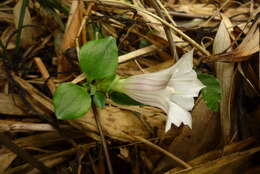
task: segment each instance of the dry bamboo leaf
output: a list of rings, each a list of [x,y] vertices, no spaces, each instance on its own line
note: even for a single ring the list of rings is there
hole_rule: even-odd
[[[119,56],[119,63],[122,63],[135,58],[148,54],[152,53],[158,50],[158,49],[155,45],[152,45],[142,48],[139,49],[126,54],[121,56]]]
[[[79,29],[83,18],[83,11],[84,5],[82,1],[72,1],[72,3],[70,11],[70,15],[67,22],[66,27],[65,33],[64,34],[63,43],[61,46],[61,50],[62,52],[69,48],[73,47],[75,46],[75,42],[78,32]]]
[[[46,96],[31,85],[31,84],[17,76],[13,74],[12,73],[13,78],[22,88],[26,90],[31,98],[32,99],[28,98],[27,99],[37,111],[41,113],[46,114],[46,110],[48,112],[52,112],[54,111],[54,107],[53,107],[51,99]]]
[[[0,35],[1,40],[8,50],[10,50],[14,49],[16,45],[15,44],[15,37],[11,35],[15,32],[15,28],[12,26],[10,26],[8,27],[2,32],[1,37]],[[2,48],[0,48],[0,51],[2,51]]]
[[[220,82],[221,92],[220,113],[220,117],[222,133],[222,142],[226,144],[229,142],[232,135],[232,130],[233,124],[231,112],[232,108],[231,109],[232,103],[235,101],[232,101],[232,97],[234,93],[234,91],[232,87],[234,84],[234,64],[232,63],[225,63],[217,62],[216,65],[216,75]],[[223,52],[230,48],[231,44],[231,40],[229,34],[225,25],[224,20],[222,20],[214,40],[213,47],[213,52],[214,54],[218,54]],[[226,18],[226,21],[228,21],[228,18]]]
[[[174,5],[166,4],[169,6],[173,8],[174,10],[179,11],[185,12],[189,14],[203,15],[206,16],[212,16],[212,14],[216,9],[216,8],[213,4],[209,4],[190,3],[186,4],[178,4]]]
[[[58,157],[53,159],[47,160],[43,162],[47,167],[52,168],[59,164],[60,164],[68,160],[68,157]],[[42,174],[42,172],[41,172],[37,169],[34,168],[34,169],[27,173],[28,174]]]
[[[15,140],[15,143],[19,146],[24,148],[31,147],[43,147],[48,145],[52,145],[58,142],[64,141],[64,137],[61,137],[59,133],[57,132],[50,132],[46,133],[39,133],[35,135],[19,138]],[[81,135],[78,135],[72,134],[73,137],[76,138],[80,136]]]
[[[239,168],[238,164],[241,164],[247,158],[255,153],[260,151],[260,147],[256,147],[249,150],[234,153],[229,155],[223,156],[223,157],[216,160],[210,161],[200,165],[196,166],[191,169],[185,170],[178,172],[167,172],[167,174],[172,174],[176,173],[181,174],[213,174],[226,173],[225,171],[224,173],[225,167],[229,166],[228,167],[228,171],[231,172],[232,170],[238,172],[238,171],[241,172],[240,168]]]
[[[243,40],[241,44],[237,47],[233,54],[239,56],[239,57],[243,57],[251,55],[259,51],[259,30],[260,18],[259,20],[255,22],[255,23],[252,27],[247,34],[247,35]]]
[[[77,44],[75,43],[77,36],[78,32],[80,28],[83,17],[83,11],[84,5],[82,0],[78,1],[72,1],[72,3],[70,11],[70,15],[66,25],[66,29],[63,37],[63,41],[61,46],[60,47],[60,54],[58,57],[58,72],[66,72],[68,71],[70,67],[69,63],[66,58],[66,57],[61,54],[69,48],[73,47]],[[64,74],[60,74],[59,73],[58,78],[64,78],[65,76]]]
[[[13,23],[13,16],[14,15],[3,12],[0,11],[0,21],[8,22],[9,23]]]
[[[258,26],[260,22],[260,18],[259,20],[255,22],[240,45],[236,48],[233,50],[226,53],[222,53],[211,57],[206,60],[207,61],[212,61],[231,62],[239,62],[247,60],[252,57],[249,56],[259,51],[259,28]]]
[[[13,94],[6,94],[0,93],[0,114],[13,115],[26,115],[26,113],[20,108],[24,108],[24,106],[20,99],[17,95]]]
[[[148,129],[136,115],[132,112],[112,107],[105,107],[104,109],[100,110],[100,121],[103,128],[105,134],[110,137],[121,141],[131,141],[134,139],[127,135],[127,133],[133,135],[140,136],[144,138],[148,138],[150,136],[150,132]],[[92,112],[88,112],[85,116],[77,119],[69,120],[69,121],[72,125],[76,127],[80,127],[81,129],[98,133],[94,117]],[[95,138],[97,137],[92,137]]]
[[[12,120],[0,120],[0,132],[7,132],[5,131],[12,132],[20,132],[37,131],[55,131],[55,130],[51,125],[42,123],[36,123],[24,122]]]
[[[21,36],[21,46],[24,47],[28,46],[29,45],[33,44],[33,31],[32,27],[26,27],[22,29]],[[23,2],[23,0],[19,0],[15,6],[13,10],[14,16],[14,21],[16,28],[17,30],[18,28],[18,24],[20,19],[20,15],[21,9]],[[25,12],[24,20],[23,22],[23,26],[30,25],[32,25],[32,21],[30,13],[28,7],[26,7]]]
[[[219,54],[227,50],[231,45],[231,40],[228,32],[225,25],[224,21],[222,20],[220,24],[219,28],[215,37],[213,45],[213,53],[215,54]]]
[[[43,133],[30,136],[26,137],[19,138],[15,140],[15,144],[16,144],[21,147],[25,148],[30,147],[43,147],[49,145],[53,145],[53,144],[64,140],[65,139],[58,134],[60,133],[54,132],[51,132],[47,133]],[[3,164],[1,165],[0,166],[0,173],[4,173],[2,172],[7,169],[12,162],[16,157],[16,154],[12,152],[11,152],[7,149],[4,148],[0,150],[0,164]],[[75,139],[78,135],[74,135]]]
[[[228,155],[239,151],[244,149],[250,145],[257,140],[255,139],[257,138],[251,137],[250,138],[243,140],[242,141],[233,143],[225,146],[224,149],[216,150],[211,151],[204,154],[198,157],[193,160],[189,161],[189,164],[192,166],[197,166],[201,164],[205,163],[209,161],[215,160],[224,155]],[[182,170],[182,168],[178,167],[173,169],[172,169],[169,171],[164,174],[176,173]]]
[[[0,165],[1,163],[0,168],[0,173],[4,173],[4,172],[10,165],[16,157],[16,156],[17,155],[12,152],[7,151],[9,152],[1,152],[0,150]]]
[[[192,130],[187,127],[183,127],[179,136],[174,139],[169,147],[169,152],[170,152],[177,156],[185,161],[189,161],[197,156],[202,154],[215,147],[219,140],[219,121],[218,114],[214,112],[209,109],[201,98],[200,98],[194,108],[192,112]],[[163,158],[158,164],[155,171],[162,171],[177,166],[177,164],[172,162],[167,158]]]
[[[149,27],[150,26],[158,32],[159,33],[157,33],[159,37],[164,38],[162,39],[167,40],[167,38],[163,27],[161,22],[158,20],[140,11],[136,12],[141,16],[143,17],[144,21],[148,22]],[[187,46],[187,42],[186,44],[182,39],[177,36],[172,32],[171,32],[174,42],[176,42],[176,46],[178,47],[182,47],[183,48]],[[141,8],[144,8],[140,1],[138,0],[134,0],[135,5]]]

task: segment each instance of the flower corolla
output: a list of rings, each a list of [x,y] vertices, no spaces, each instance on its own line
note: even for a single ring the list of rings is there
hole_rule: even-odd
[[[166,133],[171,127],[171,123],[179,127],[182,123],[189,126],[191,129],[192,125],[192,120],[190,112],[194,105],[194,97],[198,96],[199,92],[204,86],[197,77],[196,73],[193,69],[193,50],[181,56],[179,61],[172,66],[166,69],[157,72],[137,75],[129,77],[125,79],[121,79],[117,81],[112,90],[124,93],[138,102],[160,108],[167,113],[167,119],[165,129]]]

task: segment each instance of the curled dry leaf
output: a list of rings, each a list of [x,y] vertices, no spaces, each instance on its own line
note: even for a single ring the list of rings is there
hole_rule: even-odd
[[[260,18],[259,20],[255,22],[240,45],[238,47],[231,51],[225,53],[221,53],[214,56],[212,56],[206,59],[206,61],[212,62],[212,61],[231,62],[239,62],[244,61],[249,59],[251,55],[259,51],[259,28],[258,26],[260,22]]]
[[[34,32],[32,27],[29,26],[32,25],[32,20],[28,7],[26,7],[25,12],[23,24],[23,26],[27,26],[25,27],[23,27],[21,34],[21,46],[23,47],[27,47],[25,46],[29,45],[33,44],[33,32]],[[21,0],[19,0],[13,10],[14,16],[14,21],[16,28],[17,29],[18,29],[18,25],[20,20],[20,15],[22,7],[23,1]]]
[[[222,142],[225,143],[225,144],[229,142],[232,135],[232,129],[233,125],[232,118],[232,113],[231,115],[232,108],[231,108],[233,101],[234,88],[232,88],[234,84],[234,65],[233,63],[229,63],[217,62],[216,65],[216,75],[220,82],[221,90],[220,114],[220,118],[222,134]],[[213,52],[214,54],[218,54],[223,52],[229,49],[230,51],[231,41],[230,36],[226,26],[225,23],[231,23],[228,18],[223,15],[225,20],[222,20],[214,40],[213,47]]]

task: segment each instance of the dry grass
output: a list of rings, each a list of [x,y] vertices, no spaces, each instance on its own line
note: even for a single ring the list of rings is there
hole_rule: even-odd
[[[85,173],[98,174],[108,173],[105,156],[102,148],[100,135],[92,111],[79,119],[67,121],[57,121],[53,112],[52,96],[57,86],[64,82],[80,83],[86,79],[79,67],[77,56],[80,48],[86,42],[105,36],[112,36],[116,38],[120,56],[117,73],[125,77],[132,75],[157,71],[168,67],[177,61],[179,57],[195,47],[194,65],[196,70],[214,75],[219,79],[222,92],[219,112],[214,112],[208,109],[202,98],[198,97],[192,112],[193,123],[192,130],[183,125],[178,128],[173,126],[169,133],[164,132],[165,115],[160,109],[146,106],[126,106],[118,105],[107,99],[105,109],[100,111],[100,120],[106,140],[114,173],[137,174],[172,174],[176,173],[187,174],[223,174],[240,173],[253,174],[260,173],[259,159],[260,107],[260,85],[259,22],[260,6],[259,1],[247,0],[239,1],[225,0],[208,1],[204,0],[101,0],[6,0],[0,2],[0,144],[0,173],[26,173],[30,174],[45,173],[81,174]]]

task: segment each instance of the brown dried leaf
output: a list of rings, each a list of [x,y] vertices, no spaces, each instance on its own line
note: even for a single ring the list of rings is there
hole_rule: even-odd
[[[72,3],[70,11],[70,15],[66,25],[66,29],[63,38],[63,43],[60,47],[60,54],[58,57],[58,72],[66,72],[70,69],[70,65],[65,56],[62,55],[63,52],[72,47],[75,47],[75,43],[77,36],[83,17],[83,11],[84,5],[82,1],[72,1]],[[58,77],[60,79],[65,77],[65,75],[63,74],[59,74]]]
[[[143,122],[132,112],[124,110],[121,110],[117,108],[113,107],[105,107],[104,109],[100,110],[100,121],[103,128],[104,132],[106,135],[118,140],[123,141],[131,141],[134,139],[126,134],[130,134],[136,136],[140,136],[144,138],[148,138],[150,136],[150,132],[149,130]],[[92,112],[88,112],[85,116],[77,119],[69,120],[69,123],[73,125],[74,126],[89,132],[89,131],[98,133],[94,117]],[[96,139],[97,137],[92,134],[89,136],[91,136]]]
[[[202,154],[215,147],[216,144],[219,140],[219,121],[218,114],[210,110],[206,105],[202,99],[199,99],[192,112],[192,130],[186,126],[182,128],[180,135],[175,138],[170,145],[168,150],[172,153],[180,158],[185,161],[189,161],[197,156]],[[171,168],[175,166],[176,168],[177,164],[167,158],[164,157],[157,165],[156,170],[159,171]]]
[[[239,142],[236,142],[225,146],[224,149],[216,150],[211,151],[204,154],[198,157],[191,161],[189,161],[189,164],[192,166],[198,166],[201,164],[206,163],[209,161],[216,160],[224,155],[228,155],[239,151],[244,149],[256,141],[256,138],[252,137],[248,138]],[[182,170],[182,168],[178,167],[173,169],[172,169],[164,174],[168,174],[177,173],[177,172]]]
[[[13,115],[26,115],[26,113],[20,108],[24,108],[24,106],[17,95],[13,94],[9,94],[0,93],[0,114]]]
[[[27,96],[26,96],[27,101],[34,107],[34,109],[40,113],[45,114],[49,113],[54,111],[54,108],[52,104],[52,100],[46,96],[38,90],[35,88],[29,83],[21,78],[17,76],[13,73],[12,75],[14,80],[25,90],[26,90],[29,95]]]
[[[167,41],[167,37],[166,36],[165,31],[161,22],[153,17],[147,14],[140,11],[136,12],[141,16],[143,17],[144,21],[146,21],[148,24],[150,26],[158,32],[155,34]],[[185,42],[173,32],[171,32],[174,42],[176,42],[176,46],[179,47],[185,48],[188,44]],[[144,7],[140,1],[138,0],[134,0],[135,5],[141,8],[145,8]]]
[[[84,5],[82,1],[73,1],[71,6],[70,13],[71,14],[68,19],[66,26],[66,29],[64,34],[63,43],[61,46],[61,50],[62,52],[69,48],[76,46],[75,45],[75,41],[77,37],[78,32],[83,18],[83,9]]]
[[[240,45],[232,51],[230,51],[226,53],[219,54],[211,57],[206,60],[207,61],[211,62],[212,61],[231,62],[238,62],[245,61],[249,59],[251,55],[259,51],[259,29],[258,24],[259,26],[260,19],[257,21],[256,21],[254,25],[253,25]]]
[[[234,84],[234,64],[232,63],[227,63],[217,62],[216,65],[216,75],[220,82],[221,90],[220,114],[221,127],[222,131],[222,140],[225,144],[229,142],[232,135],[232,127],[233,127],[231,114],[232,110],[231,106],[233,102],[232,97],[234,93],[234,89],[232,88]],[[225,21],[223,20],[222,20],[214,40],[213,47],[213,52],[214,54],[218,54],[222,53],[231,47],[231,40],[229,34],[225,25]],[[225,18],[226,21],[228,21],[228,18]]]
[[[210,161],[200,165],[196,166],[191,169],[185,170],[178,172],[178,174],[212,174],[227,173],[233,172],[238,173],[236,172],[241,172],[241,168],[240,168],[242,164],[247,158],[255,153],[260,151],[260,147],[256,147],[242,152],[237,152],[229,155],[223,156],[223,157],[216,160]],[[166,174],[175,174],[171,172],[170,172]],[[228,166],[228,168],[224,169]]]
[[[16,157],[16,156],[17,155],[12,152],[7,151],[9,152],[1,152],[0,150],[0,165],[1,163],[0,168],[0,173],[4,173],[5,169],[6,170]]]

